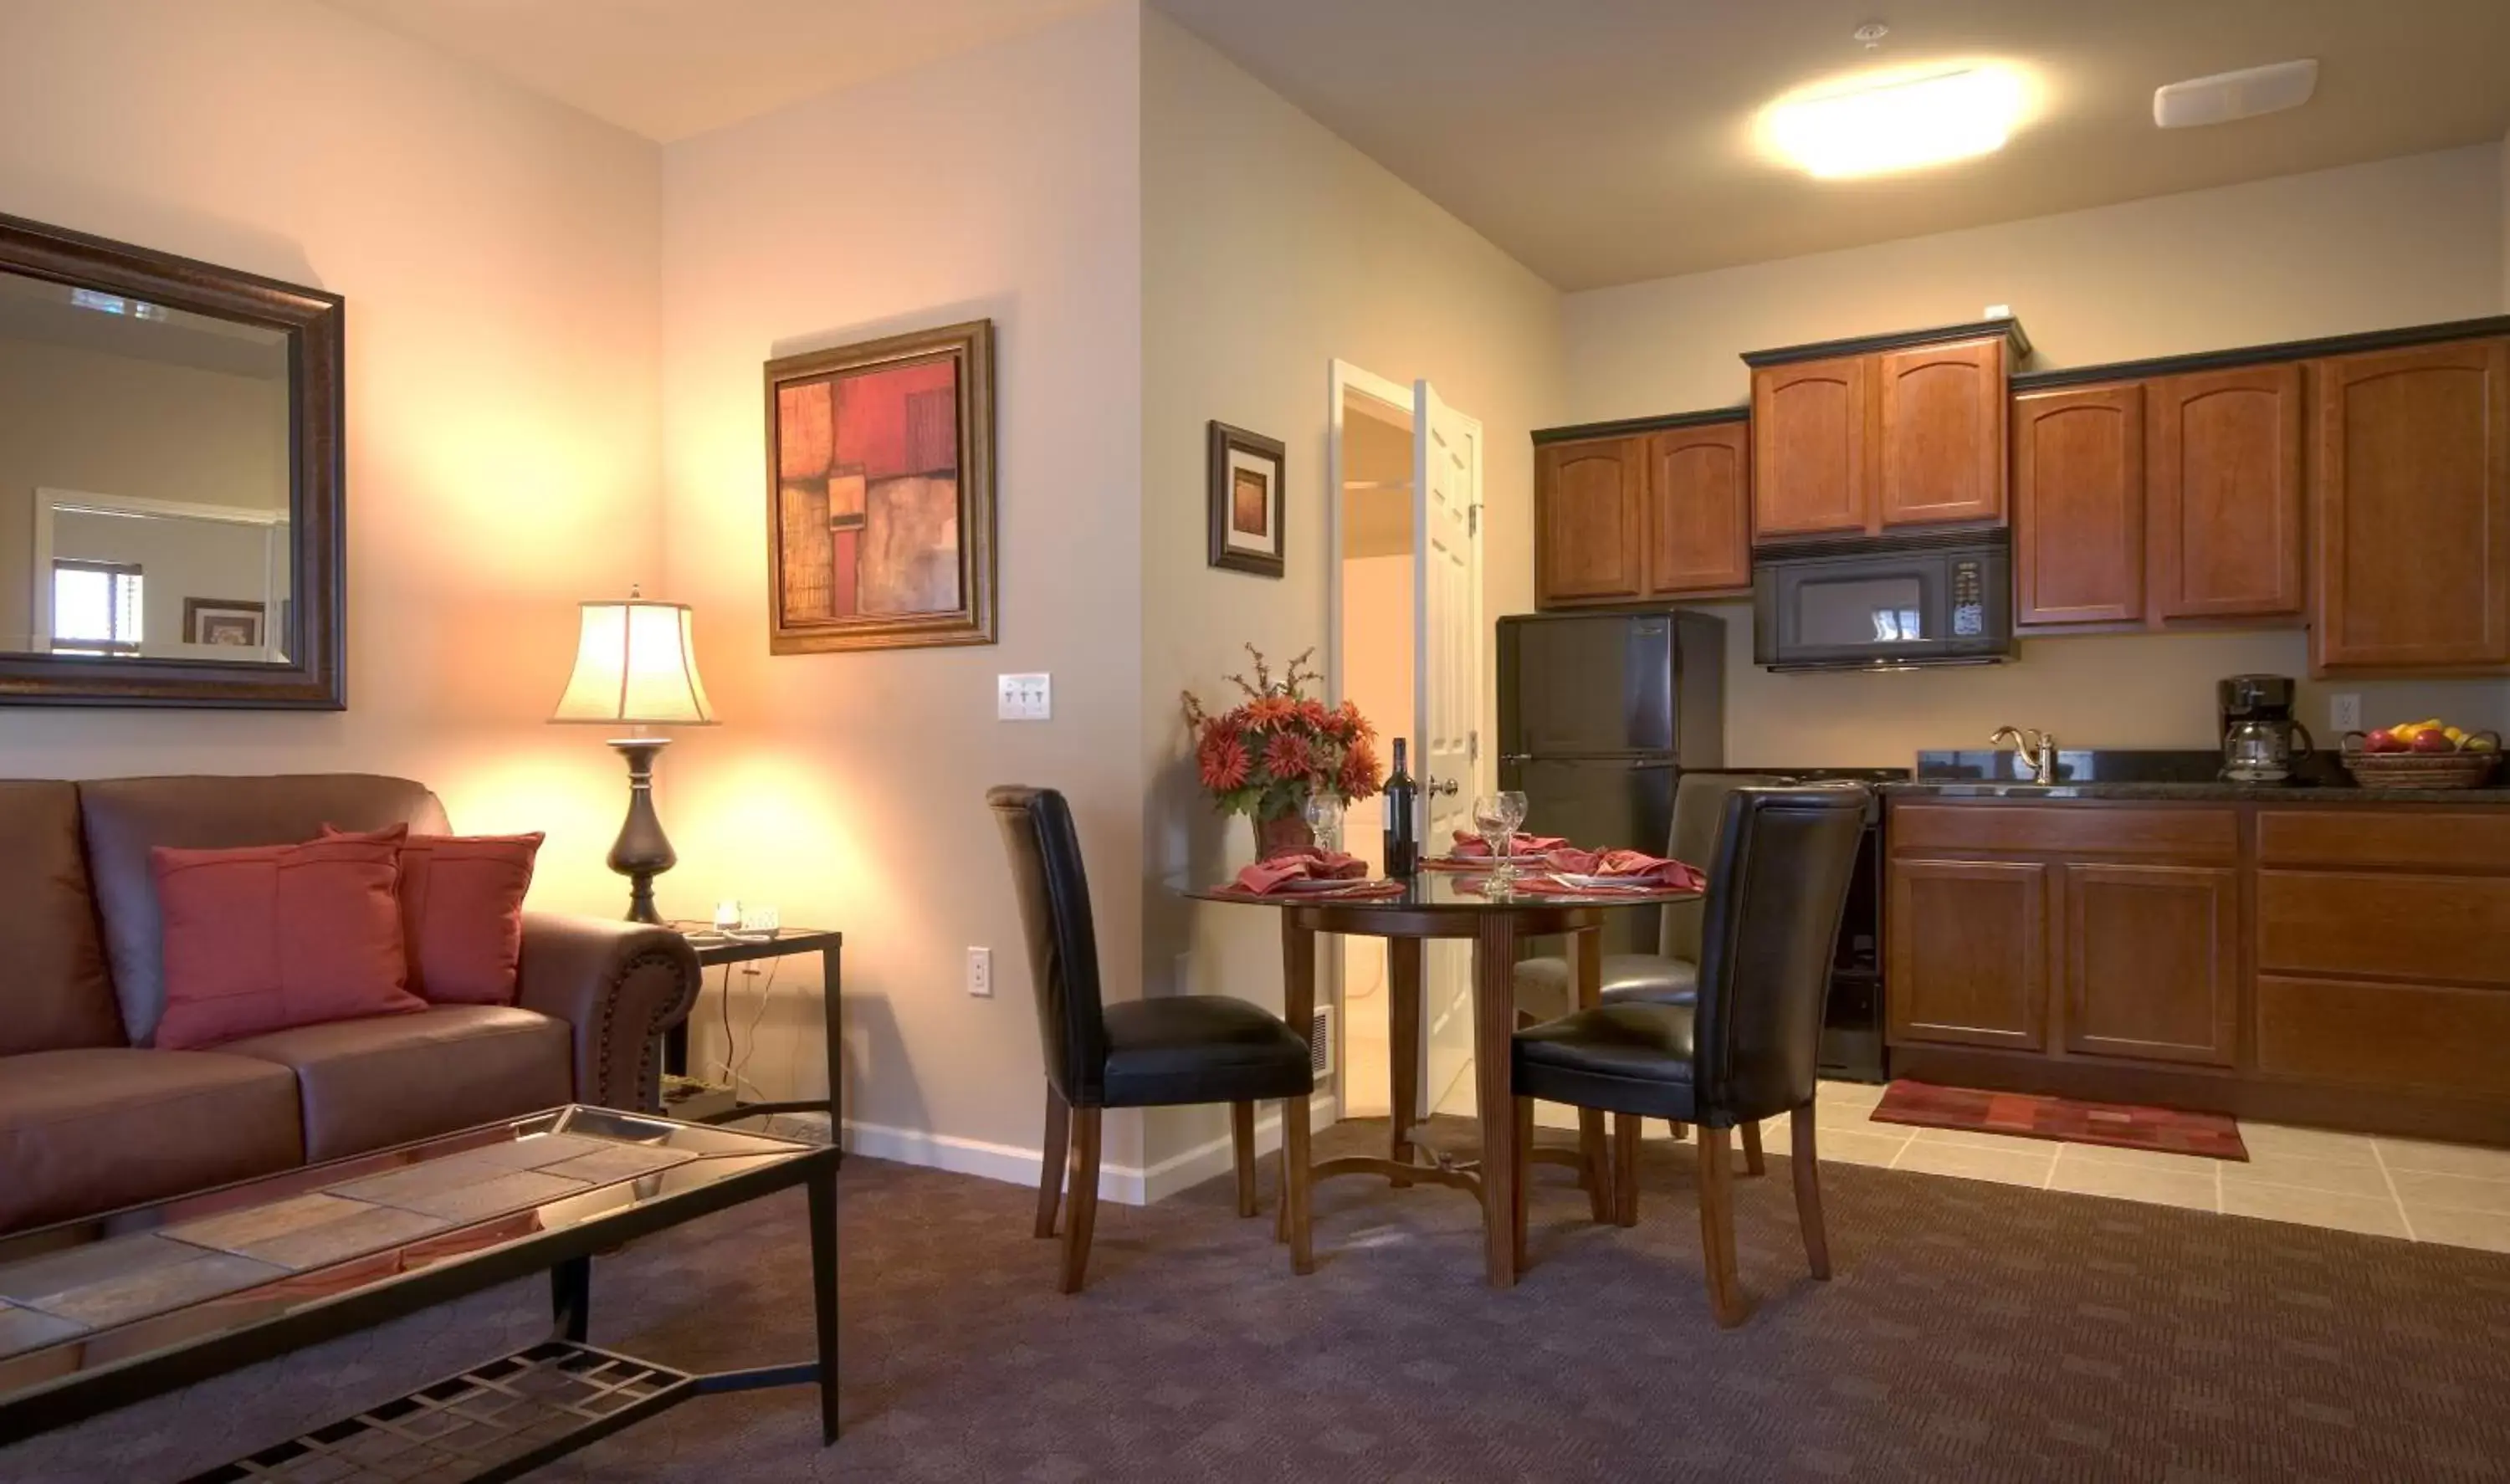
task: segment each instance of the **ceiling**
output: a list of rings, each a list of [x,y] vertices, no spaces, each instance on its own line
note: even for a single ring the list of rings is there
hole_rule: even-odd
[[[2510,0],[1151,0],[1556,285],[1577,289],[1854,246],[2503,137],[2510,125]],[[1107,0],[327,0],[636,133],[666,142],[1039,27]],[[1959,59],[1999,58],[2035,74],[2038,115],[1998,155],[1863,181],[1814,181],[1759,155],[1751,128],[1758,108],[1779,94],[1860,70]],[[2150,91],[2169,81],[2305,56],[2322,61],[2317,98],[2300,110],[2208,129],[2160,132],[2150,125]],[[1891,30],[1871,53],[1849,38],[1859,24],[1880,19]]]
[[[332,8],[360,16],[487,67],[592,115],[660,142],[677,140],[876,77],[909,69],[1098,7],[1107,0],[326,0]]]
[[[1572,290],[1820,251],[2504,137],[2510,127],[2510,0],[1153,0],[1156,5],[1556,285]],[[1815,181],[1759,156],[1751,133],[1756,110],[1779,94],[1869,67],[1992,57],[2036,74],[2039,114],[1999,154],[1926,171],[1859,181]],[[2291,112],[2204,129],[2159,132],[2150,124],[2150,92],[2167,82],[2300,57],[2322,61],[2315,100]],[[1850,32],[1878,19],[1891,30],[1869,54]]]

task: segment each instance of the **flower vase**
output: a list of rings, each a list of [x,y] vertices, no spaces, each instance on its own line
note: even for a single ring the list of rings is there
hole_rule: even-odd
[[[1255,817],[1251,819],[1255,835],[1257,859],[1261,860],[1315,848],[1314,832],[1305,818],[1304,800],[1300,806],[1287,814],[1271,818]]]

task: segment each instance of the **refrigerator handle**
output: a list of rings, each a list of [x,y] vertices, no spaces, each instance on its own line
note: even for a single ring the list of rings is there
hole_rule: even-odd
[[[1628,766],[1634,771],[1640,771],[1678,768],[1678,763],[1647,760],[1634,760]]]
[[[1501,755],[1498,760],[1503,763],[1520,763],[1534,760],[1535,755],[1530,753],[1506,753]]]

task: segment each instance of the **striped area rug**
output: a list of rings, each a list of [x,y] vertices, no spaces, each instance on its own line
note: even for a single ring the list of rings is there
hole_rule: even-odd
[[[1891,1081],[1871,1117],[1877,1122],[2155,1151],[2242,1161],[2249,1158],[2235,1120],[2229,1116],[2145,1106],[2109,1104],[2052,1096],[1944,1086],[1903,1079]]]

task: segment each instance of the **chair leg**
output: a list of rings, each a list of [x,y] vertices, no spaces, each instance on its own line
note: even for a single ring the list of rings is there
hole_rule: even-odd
[[[1708,1294],[1715,1320],[1723,1328],[1740,1324],[1747,1312],[1738,1284],[1731,1202],[1730,1130],[1703,1125],[1699,1129],[1698,1191],[1704,1265]]]
[[[1528,1266],[1529,1186],[1531,1151],[1534,1142],[1535,1103],[1530,1097],[1514,1097],[1515,1142],[1515,1177],[1510,1206],[1511,1239],[1514,1265],[1520,1276]]]
[[[1673,1139],[1678,1142],[1687,1140],[1690,1135],[1690,1125],[1681,1122],[1668,1120],[1667,1125]]]
[[[1101,1108],[1089,1107],[1074,1110],[1069,1183],[1069,1211],[1063,1235],[1061,1291],[1068,1294],[1078,1293],[1084,1286],[1098,1197],[1101,1139]]]
[[[1289,1241],[1289,1226],[1291,1214],[1289,1197],[1290,1167],[1285,1116],[1283,1143],[1276,1152],[1276,1196],[1274,1228],[1273,1237],[1276,1244]]]
[[[1827,1280],[1832,1275],[1819,1187],[1815,1144],[1816,1116],[1814,1106],[1809,1103],[1790,1111],[1791,1161],[1797,1208],[1810,1273],[1817,1279]]]
[[[1047,1238],[1054,1235],[1069,1141],[1069,1109],[1050,1082],[1047,1086],[1044,1151],[1042,1157],[1037,1215],[1034,1231],[1035,1237]]]
[[[1237,1214],[1242,1218],[1255,1216],[1259,1209],[1255,1164],[1254,1131],[1255,1110],[1252,1101],[1240,1101],[1231,1104],[1231,1117],[1237,1197]]]
[[[1745,1173],[1752,1176],[1761,1176],[1767,1174],[1761,1125],[1757,1121],[1741,1124],[1741,1139],[1745,1160]]]
[[[1614,1120],[1613,1157],[1614,1170],[1612,1185],[1616,1205],[1616,1223],[1624,1228],[1635,1227],[1638,1221],[1637,1171],[1641,1120],[1635,1115],[1616,1114]]]
[[[1312,1161],[1309,1097],[1305,1095],[1283,1100],[1283,1134],[1284,1175],[1282,1201],[1294,1274],[1305,1275],[1312,1273],[1312,1215],[1310,1205]]]

